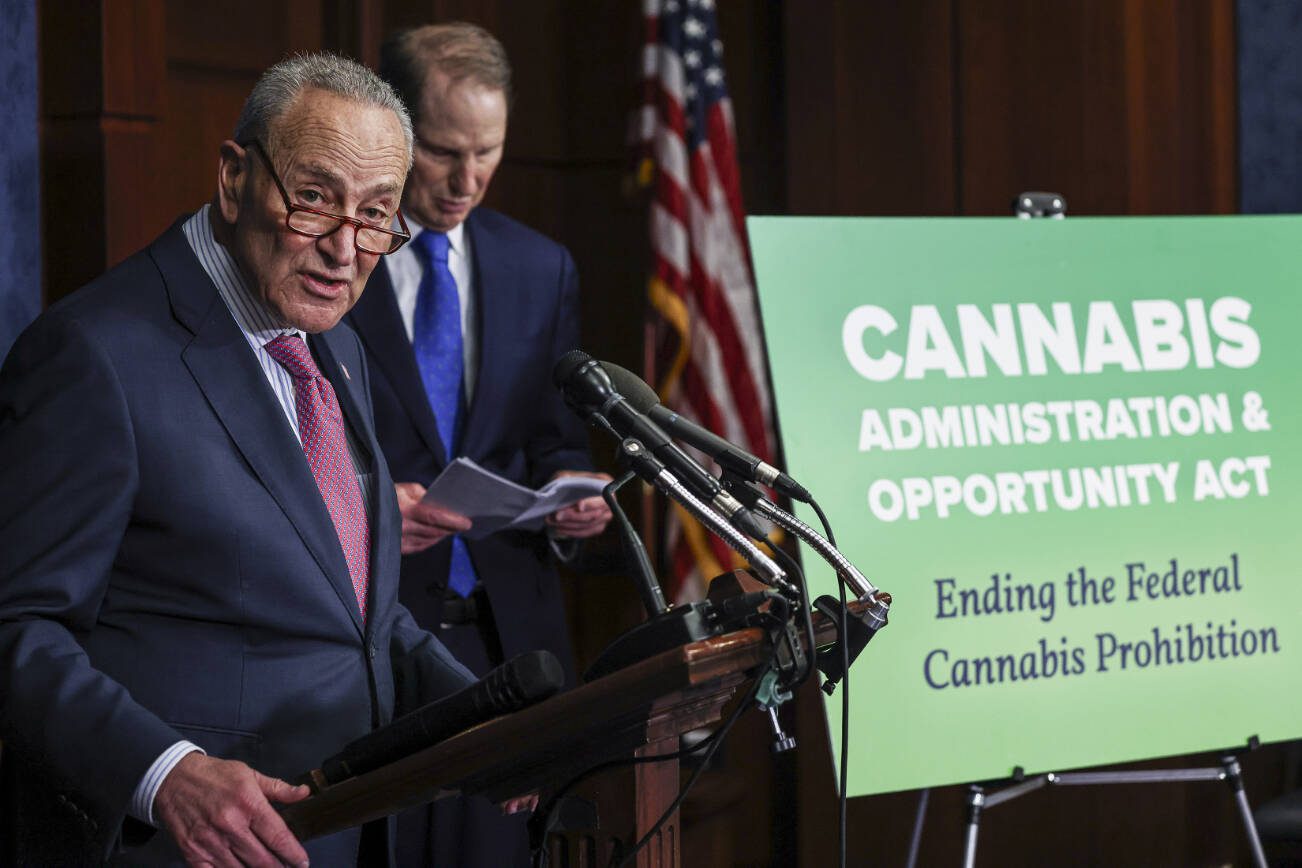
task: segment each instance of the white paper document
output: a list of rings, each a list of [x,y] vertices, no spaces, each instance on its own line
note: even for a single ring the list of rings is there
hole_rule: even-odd
[[[536,530],[541,528],[545,517],[555,511],[590,496],[599,496],[606,483],[600,479],[583,476],[564,476],[556,478],[536,490],[517,484],[481,467],[470,459],[459,457],[449,464],[428,488],[423,500],[457,512],[471,519],[474,526],[462,536],[476,539],[502,529]]]

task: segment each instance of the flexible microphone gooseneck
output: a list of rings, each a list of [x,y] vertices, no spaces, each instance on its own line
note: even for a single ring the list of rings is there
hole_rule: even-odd
[[[626,438],[621,445],[621,454],[634,472],[680,504],[735,551],[746,558],[759,578],[769,584],[796,595],[798,590],[787,580],[785,572],[746,537],[722,521],[678,481],[660,460],[634,438]]]
[[[774,525],[782,528],[810,546],[816,553],[839,573],[853,590],[859,600],[867,602],[878,602],[882,592],[855,567],[837,548],[805,522],[769,501],[762,491],[748,483],[729,483],[729,489],[747,507],[758,512]],[[879,627],[885,624],[886,611],[878,612],[874,606],[872,618],[880,621]]]

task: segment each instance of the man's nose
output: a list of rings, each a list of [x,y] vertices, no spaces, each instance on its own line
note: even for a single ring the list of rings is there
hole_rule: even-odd
[[[347,223],[342,223],[337,230],[318,239],[318,247],[326,258],[329,263],[335,265],[350,265],[356,257],[356,227]]]
[[[477,190],[478,183],[477,178],[477,162],[473,158],[459,161],[453,174],[453,182],[454,192],[460,195],[473,195]]]

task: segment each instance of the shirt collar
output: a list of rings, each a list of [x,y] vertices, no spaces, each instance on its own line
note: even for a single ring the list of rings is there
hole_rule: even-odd
[[[187,239],[198,256],[201,265],[212,280],[239,327],[251,345],[260,347],[281,334],[294,334],[306,341],[306,333],[299,329],[281,324],[280,317],[269,308],[264,299],[250,288],[242,271],[231,254],[215,237],[210,220],[211,203],[203,206],[187,220],[184,229]]]

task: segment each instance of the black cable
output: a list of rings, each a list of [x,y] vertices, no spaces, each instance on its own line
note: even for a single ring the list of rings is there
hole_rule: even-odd
[[[722,736],[713,743],[676,798],[646,834],[634,845],[632,849],[615,863],[614,859],[617,853],[612,853],[612,862],[616,868],[621,868],[634,858],[639,851],[647,845],[679,807],[708,765],[715,752],[722,743],[723,739],[740,717],[741,713],[750,707],[761,680],[757,678],[754,686],[745,701],[741,702],[721,728],[715,732]]]
[[[772,551],[776,559],[781,561],[783,566],[786,568],[803,583],[803,573],[797,560],[787,552],[779,546],[770,538],[766,538],[761,541]]]
[[[715,750],[744,710],[752,704],[762,682],[762,674],[755,680],[744,698],[724,724],[709,736],[696,744],[670,753],[641,757],[623,757],[594,765],[573,776],[552,795],[545,804],[539,807],[536,814],[545,818],[554,808],[558,801],[580,782],[600,772],[619,767],[674,760],[708,749],[706,756],[702,760],[701,765],[679,797],[652,829],[648,836],[658,830],[677,807],[683,796],[695,781],[696,774],[707,765]],[[770,645],[768,659],[772,659],[777,647],[777,638]],[[650,838],[646,836],[630,853],[636,853]],[[545,840],[542,845],[545,853]]]
[[[648,843],[679,807],[696,782],[700,775],[708,765],[715,751],[744,711],[753,703],[763,681],[763,672],[754,681],[746,696],[737,706],[724,724],[709,738],[694,747],[695,750],[707,742],[714,741],[706,754],[676,798],[647,833],[615,864],[617,868],[621,868]],[[776,636],[769,647],[769,660],[776,653],[777,641]],[[668,759],[672,755],[663,755],[657,759]],[[634,758],[646,761],[654,758]]]
[[[846,581],[839,581],[838,586],[842,620],[840,649],[842,673],[842,707],[841,738],[842,746],[839,768],[840,782],[838,807],[839,821],[839,865],[843,868],[847,865],[847,827],[849,728],[850,704],[850,668],[846,625],[849,617],[846,595]]]
[[[846,578],[837,572],[838,588],[841,609],[840,640],[842,683],[841,749],[839,767],[838,829],[839,865],[843,868],[847,865],[847,804],[850,698],[850,668],[846,624],[850,616],[846,595]],[[835,538],[830,523],[821,507],[811,497],[810,504],[819,518],[829,543],[835,548]]]
[[[829,522],[823,510],[812,497],[808,504],[812,507],[819,518],[824,531],[824,535],[830,544],[835,548],[836,546],[835,538]]]
[[[548,801],[545,806],[540,807],[539,813],[543,815],[553,807],[555,803],[577,784],[594,775],[612,768],[680,759],[703,750],[717,740],[722,728],[691,747],[680,749],[671,753],[640,757],[622,757],[618,759],[606,761],[590,767],[568,780]]]
[[[728,723],[693,745],[670,753],[657,753],[653,756],[622,756],[616,760],[609,760],[584,769],[562,785],[550,799],[536,810],[536,815],[545,818],[567,793],[580,783],[597,774],[626,765],[642,765],[648,763],[664,763],[669,760],[677,760],[710,748],[700,763],[700,769],[709,764],[710,760],[732,723],[750,704],[759,688],[759,679],[756,677],[754,688],[729,719]],[[651,832],[657,831],[677,805],[675,802],[668,812],[656,824]],[[539,864],[547,865],[546,853],[547,842],[543,841],[543,861]],[[688,783],[684,793],[689,790],[695,781],[695,773]]]

